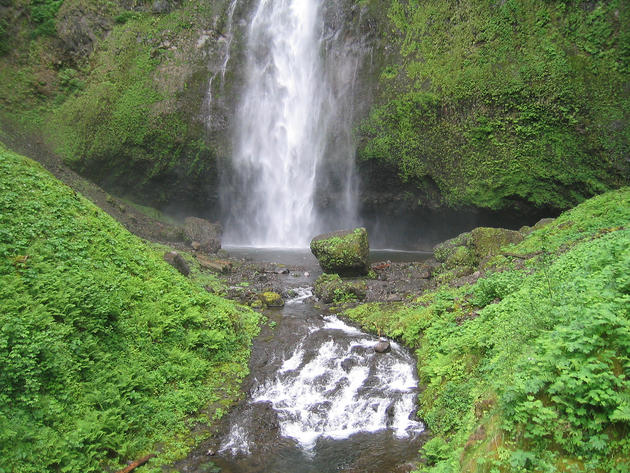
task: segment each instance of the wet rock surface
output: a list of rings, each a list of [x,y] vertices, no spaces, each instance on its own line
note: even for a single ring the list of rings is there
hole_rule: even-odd
[[[187,217],[184,221],[183,231],[185,239],[191,242],[191,246],[195,249],[206,253],[213,254],[218,252],[221,248],[221,239],[223,231],[221,224],[212,222],[198,217]]]
[[[179,271],[182,275],[187,276],[190,274],[190,268],[188,264],[184,259],[177,251],[171,251],[164,254],[164,261],[165,261]]]
[[[359,276],[367,274],[369,267],[369,246],[367,232],[365,228],[357,228],[352,230],[345,230],[319,235],[312,239],[310,246],[311,251],[319,263],[321,267],[326,273],[337,274],[344,276]]]

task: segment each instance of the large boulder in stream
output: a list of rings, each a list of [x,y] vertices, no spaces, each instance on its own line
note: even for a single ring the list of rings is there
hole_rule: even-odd
[[[184,224],[184,233],[187,240],[191,242],[198,242],[198,247],[202,252],[214,254],[218,252],[221,248],[222,226],[218,223],[213,223],[205,219],[194,217],[186,217]]]
[[[357,228],[352,230],[345,230],[319,235],[312,239],[310,246],[311,251],[318,261],[323,270],[327,273],[338,274],[342,276],[359,276],[367,274],[369,270],[369,246],[367,232],[365,228]]]

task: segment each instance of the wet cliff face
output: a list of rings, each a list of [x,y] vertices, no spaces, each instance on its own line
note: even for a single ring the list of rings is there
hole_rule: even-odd
[[[325,22],[321,54],[328,80],[336,89],[328,111],[333,115],[324,158],[317,168],[316,210],[325,227],[342,227],[340,203],[348,199],[341,181],[350,179],[360,216],[366,221],[391,216],[398,220],[412,220],[448,208],[533,213],[560,210],[603,190],[629,183],[628,71],[627,32],[620,26],[628,21],[629,9],[614,3],[577,2],[571,5],[503,2],[475,6],[426,0],[419,9],[386,0],[340,0],[323,3]],[[218,218],[220,175],[231,168],[236,109],[244,87],[245,31],[257,2],[253,0],[178,1],[102,0],[43,0],[36,4],[22,0],[0,1],[0,120],[42,135],[42,141],[62,156],[73,167],[113,192],[165,210]],[[356,158],[357,167],[349,170],[347,157]]]
[[[41,142],[59,154],[74,168],[111,191],[157,207],[199,213],[214,209],[217,201],[217,162],[229,153],[229,129],[234,99],[232,84],[237,81],[231,65],[224,63],[230,41],[233,56],[239,57],[239,33],[227,20],[231,3],[227,1],[197,2],[159,1],[149,2],[122,0],[116,2],[72,0],[44,2],[46,19],[29,2],[4,1],[0,11],[2,28],[0,32],[2,81],[0,86],[1,120],[41,135]],[[245,21],[251,2],[241,0],[233,16],[238,25]],[[218,73],[222,80],[209,83]]]
[[[617,2],[542,3],[534,1],[506,2],[484,1],[473,4],[454,1],[424,0],[421,4],[394,2],[387,8],[390,25],[385,42],[400,54],[396,60],[386,62],[380,73],[376,103],[358,131],[359,159],[368,184],[373,183],[372,175],[394,168],[420,207],[506,209],[529,212],[551,207],[556,213],[606,189],[628,184],[630,131],[627,110],[630,98],[627,28],[621,26],[630,19],[630,8]],[[369,184],[370,193],[379,189]]]
[[[236,110],[245,92],[246,30],[258,1],[251,0],[217,0],[210,2],[142,1],[120,0],[115,2],[71,0],[51,3],[46,32],[40,32],[43,24],[25,2],[9,1],[2,5],[3,83],[0,87],[0,100],[7,105],[0,118],[6,122],[20,123],[42,135],[42,142],[63,157],[74,168],[110,191],[168,211],[218,217],[220,174],[231,172]],[[317,169],[316,209],[328,226],[337,224],[344,185],[340,180],[356,179],[352,165],[355,149],[353,129],[369,111],[383,60],[382,21],[387,2],[358,3],[352,0],[323,3],[322,57],[327,81],[334,89],[324,111],[330,118],[325,157]]]

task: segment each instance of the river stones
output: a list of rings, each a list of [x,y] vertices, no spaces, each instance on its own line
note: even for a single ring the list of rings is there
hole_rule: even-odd
[[[181,255],[175,251],[165,252],[163,259],[169,264],[179,271],[182,275],[187,276],[189,275],[190,271],[189,265],[187,263]]]
[[[323,270],[327,273],[338,274],[342,276],[361,276],[367,274],[369,270],[369,246],[367,232],[365,228],[356,228],[352,230],[345,230],[319,235],[312,239],[310,246],[311,251],[318,261]]]
[[[390,351],[391,347],[390,342],[386,339],[381,338],[378,343],[374,346],[374,351],[377,353],[385,353]]]

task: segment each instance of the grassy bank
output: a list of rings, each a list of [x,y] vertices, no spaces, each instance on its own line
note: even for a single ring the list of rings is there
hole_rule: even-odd
[[[150,453],[159,453],[152,465],[168,462],[187,451],[197,439],[190,432],[195,424],[209,425],[238,394],[238,380],[246,374],[251,337],[256,333],[258,317],[254,312],[202,290],[162,261],[161,255],[70,188],[58,182],[39,165],[0,146],[0,396],[0,471],[21,473],[51,471],[101,472],[106,465],[114,469],[128,460]]]
[[[630,471],[630,230],[630,188],[624,188],[589,200],[540,229],[533,231],[520,244],[507,248],[504,254],[483,264],[484,276],[474,283],[457,288],[445,285],[407,305],[366,305],[347,311],[347,315],[365,326],[400,338],[416,351],[421,384],[427,387],[420,396],[419,414],[434,436],[423,449],[427,464],[423,472],[581,472],[620,473]]]

